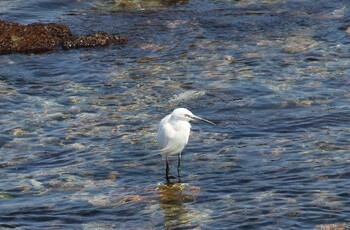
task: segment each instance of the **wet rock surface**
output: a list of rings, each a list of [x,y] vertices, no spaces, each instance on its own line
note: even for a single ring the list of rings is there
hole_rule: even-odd
[[[58,49],[71,49],[102,46],[105,46],[124,43],[126,39],[117,34],[111,34],[103,32],[98,32],[88,35],[83,35],[75,36],[66,25],[53,23],[35,23],[24,25],[17,23],[0,20],[0,54],[23,53],[41,53]]]

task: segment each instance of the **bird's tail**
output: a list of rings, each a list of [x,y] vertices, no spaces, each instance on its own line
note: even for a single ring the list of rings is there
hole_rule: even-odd
[[[141,159],[147,159],[152,158],[158,156],[162,156],[162,158],[165,158],[167,156],[179,153],[183,150],[183,147],[180,139],[175,139],[177,140],[173,140],[171,144],[169,144],[165,147],[161,149],[155,150],[150,150],[149,154],[148,154],[143,158]]]
[[[149,152],[143,157],[139,160],[143,160],[156,159],[158,157],[165,159],[166,156],[170,153],[176,150],[175,146],[171,145],[169,146],[166,147],[166,148],[154,150],[149,150]]]

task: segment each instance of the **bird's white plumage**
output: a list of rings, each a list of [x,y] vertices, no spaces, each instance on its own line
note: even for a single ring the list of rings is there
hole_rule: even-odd
[[[183,108],[179,108],[174,110],[173,112],[162,119],[159,125],[158,131],[157,133],[158,147],[161,153],[166,156],[179,154],[185,147],[187,145],[189,138],[191,127],[189,120],[191,120],[190,116],[195,116],[188,110]]]
[[[181,182],[180,171],[181,153],[183,149],[184,149],[188,142],[191,129],[191,124],[188,122],[192,120],[197,120],[205,122],[214,125],[214,123],[194,115],[188,109],[183,108],[176,109],[170,114],[163,118],[159,124],[157,135],[157,139],[158,143],[159,151],[166,159],[166,178],[169,183],[169,167],[167,157],[171,155],[175,155],[178,154],[178,169],[177,167],[179,182]]]

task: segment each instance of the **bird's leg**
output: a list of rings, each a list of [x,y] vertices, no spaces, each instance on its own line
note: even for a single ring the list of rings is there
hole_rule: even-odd
[[[168,176],[169,172],[169,166],[167,158],[167,155],[166,158],[166,176],[165,177],[168,184],[169,182],[169,174]]]
[[[181,171],[181,167],[180,169],[181,163],[181,151],[178,155],[178,165],[177,169],[179,181],[181,184],[181,173],[180,175]]]

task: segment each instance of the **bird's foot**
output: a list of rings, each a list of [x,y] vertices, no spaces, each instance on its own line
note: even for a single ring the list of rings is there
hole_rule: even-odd
[[[178,179],[179,178],[171,175],[166,177],[165,178],[168,184],[172,182],[170,180]]]
[[[170,175],[168,178],[169,179],[177,179],[178,177]]]
[[[176,177],[178,178],[178,183],[182,183],[181,178],[181,176]]]

